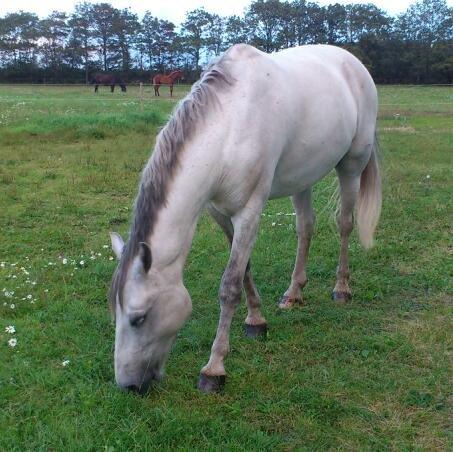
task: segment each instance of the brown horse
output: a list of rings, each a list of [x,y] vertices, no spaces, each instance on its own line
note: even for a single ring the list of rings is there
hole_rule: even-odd
[[[99,85],[107,86],[111,86],[111,91],[113,94],[116,83],[121,87],[122,92],[126,92],[126,86],[124,82],[118,75],[112,74],[101,73],[97,73],[92,76],[91,84],[95,84],[95,88],[94,92],[97,92]]]
[[[183,72],[180,70],[175,70],[168,75],[158,74],[154,76],[153,81],[155,96],[160,96],[159,92],[159,88],[161,84],[169,85],[170,89],[170,93],[172,97],[174,82],[179,79],[184,79]]]

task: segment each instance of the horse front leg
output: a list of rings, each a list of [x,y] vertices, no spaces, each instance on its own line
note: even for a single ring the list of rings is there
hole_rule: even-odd
[[[240,301],[244,278],[247,265],[256,236],[263,204],[263,202],[249,202],[246,207],[232,218],[234,233],[229,260],[221,281],[219,294],[220,308],[220,317],[215,339],[212,346],[209,361],[202,369],[198,383],[198,388],[203,392],[219,392],[225,384],[226,375],[224,361],[229,351],[229,336],[230,328],[235,309]]]
[[[173,95],[173,85],[170,85],[170,94],[172,98]]]
[[[115,85],[111,85],[111,93],[115,92],[114,91],[114,89]]]
[[[98,91],[98,86],[100,85],[95,85],[95,87],[94,92],[97,93]]]

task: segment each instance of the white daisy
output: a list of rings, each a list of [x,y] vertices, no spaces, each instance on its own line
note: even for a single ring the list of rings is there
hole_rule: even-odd
[[[14,326],[12,325],[10,325],[5,327],[5,332],[10,334],[14,334],[16,331]]]
[[[12,338],[8,341],[8,345],[11,347],[15,347],[17,344],[17,340],[16,338]]]

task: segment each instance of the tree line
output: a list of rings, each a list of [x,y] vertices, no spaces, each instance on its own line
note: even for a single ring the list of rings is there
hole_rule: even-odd
[[[307,0],[252,0],[242,16],[222,17],[200,8],[187,12],[183,23],[179,26],[146,12],[141,18],[128,8],[119,10],[108,3],[79,3],[71,14],[55,11],[41,20],[35,13],[21,11],[0,17],[0,82],[89,83],[91,73],[98,71],[116,72],[129,82],[150,80],[152,74],[168,72],[175,68],[183,69],[188,80],[196,80],[204,63],[236,43],[248,43],[268,52],[303,44],[326,43],[345,47],[361,59],[378,83],[453,83],[453,8],[447,6],[446,0],[418,0],[403,13],[394,18],[372,4],[331,4],[326,7]]]

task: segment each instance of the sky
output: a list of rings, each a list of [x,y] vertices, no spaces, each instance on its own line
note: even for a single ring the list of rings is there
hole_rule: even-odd
[[[99,0],[97,1],[88,1],[91,3],[97,3],[103,1],[111,4],[117,8],[125,8],[129,7],[132,11],[142,16],[145,11],[149,10],[153,16],[163,19],[169,20],[179,25],[184,19],[186,12],[202,6],[209,12],[225,16],[235,14],[241,16],[244,10],[251,2],[251,0]],[[15,12],[22,10],[36,13],[40,18],[44,17],[54,10],[63,11],[70,13],[74,10],[74,5],[81,1],[75,0],[0,0],[0,16],[4,16],[6,13]],[[386,11],[392,15],[396,15],[406,10],[409,5],[416,0],[363,0],[359,1],[349,0],[318,0],[317,3],[324,5],[335,3],[347,4],[348,3],[373,3],[380,8]],[[447,0],[448,6],[453,6],[453,0]]]

